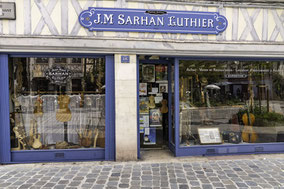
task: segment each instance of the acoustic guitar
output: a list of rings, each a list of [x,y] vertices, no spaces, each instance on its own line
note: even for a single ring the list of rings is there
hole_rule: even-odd
[[[42,147],[41,138],[41,136],[38,132],[38,128],[37,121],[35,120],[33,120],[33,130],[34,128],[33,142],[32,146],[34,149],[38,149]]]
[[[59,108],[56,113],[56,120],[62,122],[67,122],[71,120],[72,116],[71,112],[69,108],[70,98],[68,95],[59,95],[58,99],[59,107]]]

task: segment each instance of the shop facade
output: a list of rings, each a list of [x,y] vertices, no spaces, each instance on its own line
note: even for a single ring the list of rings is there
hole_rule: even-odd
[[[0,20],[0,75],[1,79],[0,86],[2,93],[0,98],[1,130],[0,163],[64,161],[117,160],[134,160],[140,157],[140,150],[146,148],[169,148],[175,156],[277,153],[284,152],[284,101],[283,97],[284,57],[284,28],[283,24],[284,4],[280,2],[276,4],[253,2],[249,4],[225,2],[163,1],[116,0],[98,1],[77,0],[55,1],[50,0],[34,1],[29,0],[5,2],[15,3],[16,18],[11,20],[4,19]],[[85,16],[86,11],[91,12],[93,7],[96,14]],[[94,25],[88,25],[91,19]]]

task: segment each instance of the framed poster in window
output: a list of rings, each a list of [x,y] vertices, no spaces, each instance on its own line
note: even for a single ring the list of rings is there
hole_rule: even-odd
[[[144,133],[144,143],[142,144],[147,145],[151,145],[156,144],[156,128],[151,128],[147,127],[149,128],[145,128]]]
[[[142,68],[142,74],[143,82],[155,82],[155,65],[143,65]]]
[[[139,95],[142,96],[148,95],[147,94],[147,83],[140,83],[139,86]]]
[[[150,114],[149,119],[150,127],[158,127],[162,126],[162,117],[161,113],[159,109],[150,109],[150,113],[148,114]]]
[[[201,145],[202,144],[218,144],[222,143],[222,139],[220,133],[219,128],[198,128],[198,133]]]

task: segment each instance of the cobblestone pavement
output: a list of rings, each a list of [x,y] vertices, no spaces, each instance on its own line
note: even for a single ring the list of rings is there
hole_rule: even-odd
[[[0,166],[0,188],[46,188],[61,189],[65,188],[69,189],[86,188],[130,188],[137,189],[141,188],[145,189],[152,188],[186,189],[188,188],[197,189],[226,188],[230,189],[239,188],[249,188],[253,189],[270,188],[284,189],[284,158],[278,158],[236,159],[225,159],[221,160],[211,159],[207,159],[200,161],[189,161],[177,159],[172,162],[146,162],[142,161],[132,162],[91,162],[34,164],[29,164],[7,165]]]

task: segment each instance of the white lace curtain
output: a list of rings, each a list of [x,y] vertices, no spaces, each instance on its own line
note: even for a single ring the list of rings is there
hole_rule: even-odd
[[[23,120],[25,128],[26,133],[28,136],[31,126],[31,120],[36,118],[38,127],[38,131],[41,135],[43,144],[54,144],[58,142],[64,141],[64,123],[56,120],[56,112],[58,108],[58,101],[57,99],[58,95],[42,95],[41,98],[43,101],[43,117],[34,117],[34,106],[38,96],[19,96],[18,100],[21,106],[23,114]],[[71,110],[72,117],[68,124],[68,142],[78,144],[78,133],[80,130],[84,130],[88,125],[90,129],[99,128],[104,134],[105,126],[105,95],[100,94],[96,95],[89,94],[84,96],[84,107],[80,108],[80,103],[81,99],[80,95],[69,95],[70,99],[69,109]]]

